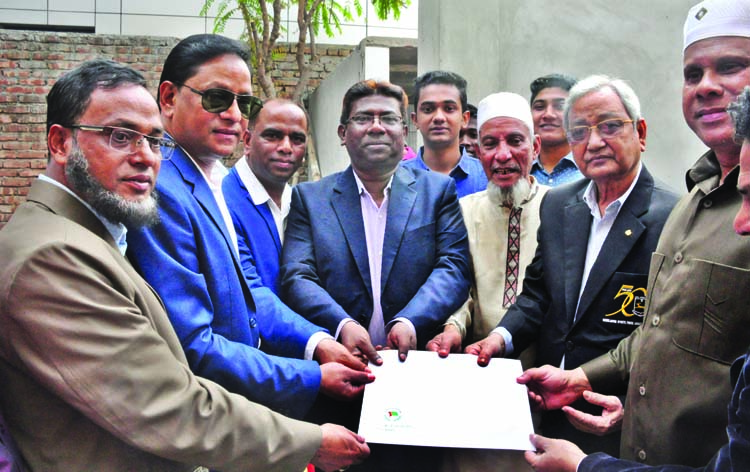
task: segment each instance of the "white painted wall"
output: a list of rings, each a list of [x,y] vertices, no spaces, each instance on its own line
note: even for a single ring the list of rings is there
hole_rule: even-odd
[[[682,29],[687,10],[699,0],[630,0],[623,2],[603,0],[432,0],[422,2],[419,11],[419,45],[418,68],[420,74],[432,69],[445,69],[461,73],[469,82],[469,101],[475,104],[486,95],[498,91],[513,91],[529,98],[529,84],[534,78],[553,72],[564,72],[581,78],[594,73],[603,73],[627,80],[638,94],[648,127],[647,146],[644,161],[651,171],[679,192],[685,192],[684,173],[706,148],[685,125],[681,109],[682,61]]]

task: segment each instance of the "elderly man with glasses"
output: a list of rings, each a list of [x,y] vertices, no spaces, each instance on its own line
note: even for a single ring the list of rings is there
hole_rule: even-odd
[[[231,391],[292,417],[302,418],[320,394],[342,399],[351,399],[361,394],[365,384],[374,380],[364,363],[354,357],[325,331],[293,312],[262,284],[253,265],[241,266],[237,238],[221,188],[221,180],[226,172],[220,160],[233,152],[252,117],[262,108],[262,102],[251,94],[251,78],[248,66],[249,50],[241,43],[216,35],[195,35],[182,40],[170,53],[165,62],[158,91],[159,105],[166,135],[177,144],[170,160],[165,162],[156,189],[159,199],[159,223],[128,234],[129,258],[162,298],[193,371],[222,385]]]
[[[646,141],[646,121],[641,117],[639,99],[625,82],[604,76],[591,76],[579,82],[571,90],[564,112],[564,123],[575,160],[586,179],[550,190],[542,203],[540,213],[541,221],[535,258],[526,269],[522,292],[495,329],[488,337],[466,348],[466,352],[477,355],[479,364],[486,365],[492,356],[510,356],[521,352],[533,342],[537,343],[536,365],[548,364],[573,368],[606,352],[640,325],[643,318],[649,262],[664,224],[678,197],[652,177],[640,160]],[[543,414],[541,429],[546,436],[570,439],[585,451],[605,451],[616,455],[619,449],[619,433],[601,437],[574,429],[561,411]],[[600,413],[608,406],[597,396],[591,396],[575,405],[588,413]]]

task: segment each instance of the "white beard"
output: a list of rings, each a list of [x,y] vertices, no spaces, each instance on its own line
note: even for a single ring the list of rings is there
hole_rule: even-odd
[[[511,188],[505,189],[500,187],[491,181],[488,182],[487,190],[489,198],[493,203],[510,208],[518,208],[529,196],[531,189],[531,184],[528,178],[520,178]]]

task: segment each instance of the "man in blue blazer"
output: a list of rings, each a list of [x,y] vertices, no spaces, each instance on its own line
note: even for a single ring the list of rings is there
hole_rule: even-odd
[[[453,181],[435,173],[399,168],[405,130],[403,113],[407,105],[400,88],[389,83],[359,82],[346,93],[339,134],[351,157],[351,166],[344,171],[327,177],[318,182],[300,184],[293,190],[292,205],[288,220],[280,274],[282,297],[288,305],[311,321],[337,334],[352,352],[377,360],[373,347],[378,345],[398,349],[404,360],[408,350],[423,346],[443,321],[465,301],[469,285],[467,237]],[[379,309],[380,326],[373,326],[373,313]],[[380,275],[373,278],[373,269],[379,269]],[[369,339],[377,331],[377,339]]]
[[[216,35],[194,35],[180,42],[167,57],[160,81],[159,102],[165,130],[179,146],[169,161],[164,161],[157,185],[160,221],[156,226],[128,233],[128,256],[162,298],[193,371],[222,385],[229,390],[290,416],[303,417],[320,393],[338,398],[353,398],[362,392],[363,384],[372,380],[364,365],[324,331],[290,310],[267,288],[261,286],[252,267],[241,268],[235,234],[221,190],[221,179],[226,173],[219,159],[232,153],[247,125],[248,118],[257,112],[262,103],[251,95],[251,79],[247,61],[249,52],[244,44]],[[339,359],[356,370],[339,363]]]
[[[485,339],[467,347],[466,352],[478,355],[480,365],[486,364],[493,355],[510,355],[521,352],[534,341],[537,346],[536,365],[549,364],[573,369],[611,349],[641,324],[644,314],[649,263],[666,220],[678,197],[655,180],[641,162],[641,152],[645,150],[646,124],[641,115],[637,96],[625,82],[604,76],[591,76],[581,81],[571,89],[564,115],[566,130],[576,162],[586,178],[548,191],[541,205],[537,250],[532,263],[527,267],[522,292],[493,332]],[[546,436],[569,439],[588,452],[603,451],[616,455],[619,450],[619,433],[602,437],[579,431],[572,426],[562,412],[554,411],[543,414],[542,431]],[[592,406],[581,400],[576,406],[590,413],[601,412],[601,403]]]
[[[235,165],[222,182],[222,188],[237,235],[241,261],[244,267],[255,267],[263,284],[278,295],[278,272],[286,218],[289,212],[292,191],[288,182],[301,165],[306,152],[308,129],[308,121],[305,113],[299,106],[288,100],[274,99],[265,102],[263,107],[256,117],[250,121],[248,129],[243,136],[245,144],[245,154]]]
[[[437,173],[399,167],[403,151],[407,99],[402,89],[387,82],[369,80],[353,85],[345,94],[338,134],[350,157],[351,167],[313,183],[302,183],[294,188],[282,256],[280,279],[282,297],[291,307],[311,321],[328,329],[353,353],[376,363],[382,362],[376,351],[377,345],[397,350],[404,361],[409,350],[424,346],[449,315],[461,306],[468,296],[469,282],[467,235],[452,179]],[[439,456],[432,447],[421,454],[413,450],[391,454],[373,447],[371,467],[375,470],[429,470]]]

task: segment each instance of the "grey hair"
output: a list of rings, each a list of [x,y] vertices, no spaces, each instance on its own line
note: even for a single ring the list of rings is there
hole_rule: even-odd
[[[641,109],[639,100],[633,89],[623,80],[603,75],[592,75],[581,80],[571,88],[568,98],[566,100],[564,108],[564,129],[569,130],[569,115],[571,109],[580,98],[604,88],[609,88],[618,95],[630,119],[632,119],[634,126],[641,118]]]
[[[736,101],[729,105],[728,110],[734,123],[735,133],[735,138],[746,139],[750,139],[750,86],[747,86],[737,98]]]

